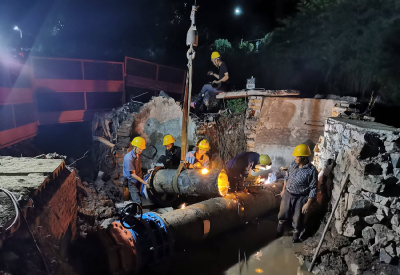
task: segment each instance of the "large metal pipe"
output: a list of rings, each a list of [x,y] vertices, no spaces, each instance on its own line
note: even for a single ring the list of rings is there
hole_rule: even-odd
[[[166,194],[181,194],[195,196],[204,196],[213,197],[224,196],[228,193],[229,185],[228,177],[225,170],[217,169],[208,170],[192,169],[182,171],[177,178],[177,189],[176,191],[173,185],[173,181],[176,174],[176,170],[168,169],[162,169],[155,172],[152,177],[151,185],[157,193]]]
[[[229,194],[224,197],[214,198],[180,209],[162,214],[158,214],[151,212],[144,214],[141,220],[133,219],[130,222],[127,218],[123,223],[115,222],[105,230],[100,232],[101,239],[108,252],[110,270],[111,274],[138,274],[141,268],[150,264],[154,265],[158,262],[163,261],[172,255],[173,245],[195,243],[243,225],[278,208],[280,203],[280,197],[276,195],[283,189],[283,180],[270,185],[266,190],[261,187],[254,188],[248,193],[241,193]]]

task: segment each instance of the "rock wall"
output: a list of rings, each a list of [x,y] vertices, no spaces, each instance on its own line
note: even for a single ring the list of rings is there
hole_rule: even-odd
[[[333,179],[332,206],[339,199],[339,205],[335,213],[335,228],[338,233],[347,237],[356,239],[353,243],[357,241],[356,245],[360,250],[364,247],[373,257],[379,254],[381,262],[390,263],[400,255],[400,189],[399,185],[400,173],[400,129],[373,122],[358,121],[341,118],[329,118],[326,122],[324,134],[315,148],[315,155],[314,164],[321,170],[329,159],[336,160],[336,166],[333,170],[334,180]],[[351,175],[344,194],[339,198],[342,181],[347,174]]]

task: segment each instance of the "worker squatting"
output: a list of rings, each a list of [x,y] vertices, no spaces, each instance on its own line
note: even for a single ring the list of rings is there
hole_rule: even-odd
[[[267,183],[273,182],[280,178],[285,178],[284,188],[280,194],[282,198],[278,218],[277,237],[282,236],[285,223],[291,221],[293,228],[293,242],[298,242],[307,234],[304,222],[304,216],[309,210],[316,197],[317,189],[317,169],[310,163],[309,158],[311,154],[310,148],[306,144],[301,144],[295,147],[293,154],[294,160],[288,169],[285,176],[280,170],[272,168],[272,161],[268,155],[261,155],[255,152],[245,152],[241,153],[236,156],[226,164],[228,177],[230,185],[230,191],[235,192],[245,189],[244,180],[250,176],[260,178]],[[141,137],[135,137],[130,144],[129,151],[124,158],[123,167],[124,183],[129,192],[132,201],[136,203],[141,204],[140,194],[146,194],[150,187],[147,182],[143,179],[141,153],[146,147],[145,140]],[[194,151],[186,153],[185,164],[186,169],[210,169],[210,159],[207,153],[210,149],[210,145],[208,141],[204,139],[198,142]],[[159,160],[165,168],[177,168],[180,163],[181,148],[175,145],[175,141],[174,137],[170,135],[166,135],[163,139],[163,144],[166,148],[165,153]]]

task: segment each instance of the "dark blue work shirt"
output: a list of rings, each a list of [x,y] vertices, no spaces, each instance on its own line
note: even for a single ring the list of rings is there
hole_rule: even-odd
[[[227,168],[229,169],[233,169],[238,173],[243,174],[246,170],[247,167],[250,167],[252,170],[258,164],[260,156],[258,153],[252,152],[244,152],[239,154],[234,158],[227,163]]]

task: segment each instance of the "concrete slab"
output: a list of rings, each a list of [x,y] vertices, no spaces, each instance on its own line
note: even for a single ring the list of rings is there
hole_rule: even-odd
[[[43,174],[29,174],[25,176],[4,176],[0,175],[0,187],[8,190],[12,192],[16,195],[20,195],[22,196],[30,194],[38,189],[44,182],[48,180],[48,177]]]
[[[360,128],[367,129],[372,132],[375,131],[397,132],[400,132],[400,129],[390,126],[375,122],[367,121],[362,121],[337,117],[333,117],[335,118],[328,118],[331,120],[337,121],[339,122],[348,124],[353,125]]]
[[[252,96],[280,97],[287,96],[299,96],[301,92],[294,90],[238,90],[240,91],[229,92],[220,94],[215,97],[218,99],[227,99],[240,98]]]
[[[45,159],[23,158],[18,158],[6,156],[7,157],[0,157],[0,187],[8,190],[14,193],[18,197],[27,195],[31,196],[35,194],[51,180],[56,178],[64,168],[65,166],[64,160],[60,159]]]
[[[60,159],[41,159],[27,158],[21,157],[23,158],[7,157],[0,157],[0,174],[20,174],[39,173],[52,174],[54,171],[64,167],[64,160]]]

